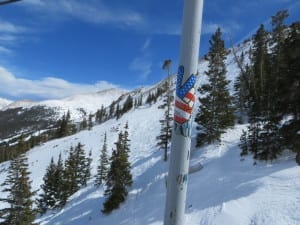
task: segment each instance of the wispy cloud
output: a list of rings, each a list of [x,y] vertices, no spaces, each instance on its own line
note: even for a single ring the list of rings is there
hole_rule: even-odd
[[[131,70],[137,73],[138,73],[138,79],[142,81],[145,81],[151,73],[152,71],[152,62],[144,58],[137,58],[139,57],[135,58],[134,59],[131,63],[129,67],[130,69]]]
[[[68,17],[72,17],[84,21],[92,23],[101,24],[110,24],[122,27],[136,27],[140,26],[143,22],[143,16],[139,13],[133,10],[129,9],[125,7],[114,8],[107,5],[102,1],[93,1],[65,0],[39,1],[41,0],[27,0],[29,1],[24,1],[23,6],[24,6],[31,10],[34,9],[39,13],[44,14],[48,14],[48,16],[57,18],[58,15]]]
[[[1,53],[4,54],[2,53],[6,54],[10,54],[13,52],[11,50],[5,47],[1,46],[0,47],[0,55]]]
[[[13,98],[23,98],[46,99],[54,99],[61,98],[76,94],[96,92],[105,89],[118,87],[115,85],[104,81],[100,81],[95,84],[84,84],[72,83],[65,80],[53,77],[47,77],[37,80],[32,80],[19,78],[6,69],[0,66],[0,82],[1,84],[0,95],[7,96]]]
[[[21,36],[26,32],[28,32],[28,29],[26,27],[17,25],[10,22],[4,20],[0,18],[0,52],[2,55],[5,54],[10,54],[14,51],[11,50],[11,45],[17,44],[16,43],[17,41],[19,36]]]
[[[151,43],[151,39],[152,38],[148,37],[143,44],[140,49],[141,54],[133,59],[129,66],[129,69],[135,73],[138,74],[138,79],[139,81],[143,81],[147,80],[148,76],[151,74],[152,70],[152,62],[150,59],[150,55],[149,50]]]
[[[143,52],[147,51],[147,50],[149,47],[151,43],[151,38],[147,38],[142,47],[141,50]]]
[[[1,19],[0,20],[0,33],[7,33],[14,34],[23,32],[27,29],[21,26],[16,25],[7,21],[5,21]]]

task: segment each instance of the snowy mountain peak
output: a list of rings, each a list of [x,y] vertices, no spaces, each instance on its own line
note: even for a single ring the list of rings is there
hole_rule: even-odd
[[[1,98],[0,99],[0,110],[7,106],[8,105],[12,103],[12,101],[7,99]]]

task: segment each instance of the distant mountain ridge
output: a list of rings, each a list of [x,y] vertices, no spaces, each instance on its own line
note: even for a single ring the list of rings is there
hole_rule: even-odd
[[[0,99],[0,110],[3,110],[1,109],[12,103],[12,101],[7,99],[1,98]]]

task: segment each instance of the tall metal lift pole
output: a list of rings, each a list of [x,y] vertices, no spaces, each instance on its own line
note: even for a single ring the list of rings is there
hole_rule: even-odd
[[[167,193],[165,209],[164,225],[184,225],[184,216],[186,196],[188,172],[190,154],[191,138],[192,116],[192,112],[195,99],[195,87],[198,63],[201,27],[202,22],[203,0],[184,0],[183,26],[182,30],[180,54],[179,65],[177,79],[174,116],[174,125],[172,134],[170,162],[167,184]]]

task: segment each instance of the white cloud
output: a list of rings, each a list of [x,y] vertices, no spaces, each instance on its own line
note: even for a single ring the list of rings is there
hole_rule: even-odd
[[[152,71],[152,62],[151,62],[144,58],[137,58],[139,57],[135,58],[134,59],[131,63],[129,67],[130,69],[131,70],[138,73],[139,74],[139,78],[138,79],[142,81],[145,81],[151,73]]]
[[[241,25],[239,23],[235,22],[228,21],[225,23],[211,23],[213,22],[208,23],[204,23],[202,26],[202,32],[201,30],[202,35],[212,34],[216,32],[217,28],[220,27],[222,32],[227,34],[232,35],[237,31],[241,29]]]
[[[1,84],[0,95],[6,96],[10,96],[14,98],[23,98],[46,99],[55,99],[70,96],[75,94],[96,92],[102,90],[112,88],[116,88],[117,86],[104,81],[100,81],[95,84],[85,84],[71,83],[65,80],[53,77],[48,77],[38,80],[30,80],[26,79],[18,78],[13,74],[4,68],[0,66],[0,82]]]
[[[9,33],[14,34],[23,32],[27,29],[21,26],[16,25],[6,21],[4,21],[0,19],[0,33],[7,33],[5,34]]]

